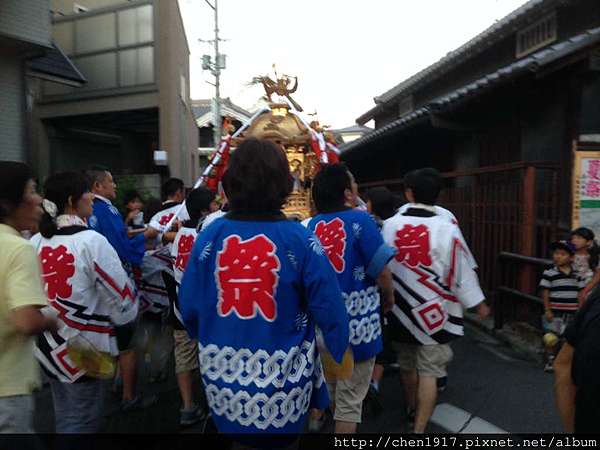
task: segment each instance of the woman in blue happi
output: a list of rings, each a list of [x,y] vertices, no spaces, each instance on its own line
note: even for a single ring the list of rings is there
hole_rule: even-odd
[[[179,291],[179,301],[182,315],[190,337],[199,339],[200,369],[213,419],[221,433],[298,433],[302,431],[309,408],[325,408],[329,402],[315,341],[315,323],[322,330],[326,344],[334,358],[340,362],[348,344],[348,318],[335,274],[317,239],[299,223],[288,221],[280,210],[292,188],[293,182],[284,151],[273,142],[247,138],[233,154],[223,183],[230,206],[230,212],[210,225],[198,236]]]

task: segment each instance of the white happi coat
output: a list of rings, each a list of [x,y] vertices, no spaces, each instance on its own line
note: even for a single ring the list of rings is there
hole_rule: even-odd
[[[197,229],[190,227],[182,226],[178,231],[172,245],[171,254],[173,261],[173,275],[178,286],[180,285],[182,280],[185,269],[189,261],[194,244],[198,234]]]
[[[467,257],[469,260],[469,264],[473,269],[477,269],[478,267],[477,263],[473,255],[468,246],[460,228],[459,222],[455,215],[449,210],[442,207],[438,205],[433,206],[435,214],[437,214],[441,218],[443,218],[458,226],[459,230],[460,238],[467,253]],[[417,207],[420,205],[413,203],[406,203],[399,208],[397,212],[400,214],[404,214],[409,208],[413,207]]]
[[[484,295],[479,285],[478,278],[471,264],[468,249],[464,243],[459,227],[444,217],[437,215],[432,207],[412,207],[404,213],[398,213],[384,223],[382,231],[385,242],[397,250],[396,256],[389,264],[393,277],[396,294],[396,303],[392,311],[403,331],[404,340],[410,343],[429,345],[447,342],[463,334],[463,307],[472,308],[484,300]]]
[[[164,246],[155,250],[147,251],[144,255],[141,268],[141,279],[138,285],[140,300],[140,308],[142,313],[149,312],[157,314],[163,313],[169,308],[170,302],[168,293],[163,276],[163,272],[172,275],[172,262],[170,254],[170,246]]]
[[[177,214],[177,219],[182,221],[189,220],[189,214],[185,205],[181,206],[181,204],[169,201],[163,203],[163,208],[152,217],[149,222],[149,226],[162,233],[168,230],[163,229],[173,217]]]
[[[173,274],[178,290],[184,275],[185,270],[190,259],[194,244],[198,234],[197,229],[193,227],[186,227],[184,224],[178,231],[171,248],[171,255],[173,262]],[[183,320],[176,301],[174,305],[174,313],[177,320],[179,323],[175,326],[180,329],[184,329]]]
[[[138,306],[134,287],[123,267],[117,253],[105,237],[95,231],[86,228],[84,222],[80,222],[60,229],[56,235],[49,239],[37,234],[30,241],[36,249],[41,263],[43,280],[49,303],[48,312],[52,312],[58,317],[59,329],[57,333],[45,332],[38,340],[36,351],[37,358],[49,374],[63,382],[73,383],[86,374],[74,366],[67,354],[67,342],[74,337],[81,336],[95,347],[98,351],[118,355],[114,326],[129,323],[137,318]]]

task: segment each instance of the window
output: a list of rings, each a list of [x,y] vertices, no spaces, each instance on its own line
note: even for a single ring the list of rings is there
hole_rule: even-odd
[[[119,52],[119,86],[131,86],[136,85],[149,84],[154,82],[154,50],[152,46],[148,46],[135,49],[124,50]]]
[[[557,29],[556,14],[554,13],[538,21],[518,32],[516,38],[516,57],[520,58],[557,40]]]
[[[85,89],[100,89],[116,87],[116,53],[105,53],[97,55],[77,58],[74,61],[76,65],[89,82],[85,85]]]
[[[73,22],[64,22],[62,23],[57,23],[52,26],[52,36],[55,41],[63,51],[67,54],[73,54]]]
[[[180,76],[180,92],[181,100],[185,103],[187,103],[187,82],[186,78],[182,73]]]
[[[119,45],[122,46],[131,45],[149,42],[153,40],[153,5],[146,5],[140,7],[123,10],[118,13]]]
[[[115,13],[111,13],[85,18],[81,18],[75,22],[76,40],[76,49],[77,53],[84,53],[113,48],[116,46]]]

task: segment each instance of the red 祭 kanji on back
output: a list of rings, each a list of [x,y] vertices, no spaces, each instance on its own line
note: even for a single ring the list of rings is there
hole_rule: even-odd
[[[171,214],[163,215],[159,221],[160,225],[164,226],[167,225],[174,215],[174,213],[169,213]]]
[[[256,317],[257,310],[266,321],[274,321],[277,315],[277,307],[275,299],[275,294],[279,278],[280,261],[276,254],[277,247],[269,238],[261,234],[250,239],[243,241],[239,235],[233,235],[225,239],[223,248],[217,256],[217,280],[219,301],[217,307],[219,316],[227,316],[233,311],[241,319],[248,319]]]
[[[329,222],[321,221],[315,226],[315,233],[324,249],[335,271],[338,273],[344,272],[345,266],[344,256],[346,245],[346,232],[344,228],[344,222],[339,218],[335,218]]]
[[[428,267],[432,264],[430,253],[430,242],[429,229],[424,225],[413,226],[407,223],[403,228],[396,233],[397,238],[394,242],[397,249],[396,260],[411,267],[417,267],[421,265]]]
[[[74,260],[74,256],[68,252],[64,245],[60,245],[55,248],[47,246],[43,247],[40,253],[43,273],[42,276],[47,289],[47,295],[50,300],[54,300],[58,297],[64,299],[70,298],[72,294],[72,287],[68,281],[75,274]]]
[[[175,265],[176,268],[182,271],[184,271],[187,266],[192,250],[196,238],[192,235],[182,235],[179,240]]]

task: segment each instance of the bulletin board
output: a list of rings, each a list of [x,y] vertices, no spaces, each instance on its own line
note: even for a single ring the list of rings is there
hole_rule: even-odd
[[[572,224],[573,228],[582,227],[587,227],[594,231],[595,235],[600,237],[600,151],[591,151],[583,149],[574,152],[572,205]]]

